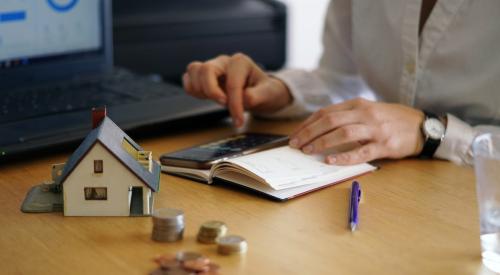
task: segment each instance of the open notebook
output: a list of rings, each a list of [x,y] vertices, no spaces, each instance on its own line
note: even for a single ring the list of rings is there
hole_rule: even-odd
[[[226,182],[237,184],[254,190],[279,200],[285,200],[343,181],[376,169],[376,167],[366,163],[352,166],[338,166],[325,164],[323,155],[306,155],[298,150],[284,146],[219,162],[212,166],[210,170],[202,170],[190,168],[167,166],[162,166],[163,172],[190,178],[210,184],[216,179],[220,179]]]

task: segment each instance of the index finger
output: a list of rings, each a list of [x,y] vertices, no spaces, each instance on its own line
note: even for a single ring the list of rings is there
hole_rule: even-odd
[[[248,77],[251,71],[250,63],[246,62],[240,58],[237,58],[229,63],[227,68],[226,87],[228,99],[228,104],[229,110],[237,127],[242,126],[243,122],[243,91],[246,85]]]

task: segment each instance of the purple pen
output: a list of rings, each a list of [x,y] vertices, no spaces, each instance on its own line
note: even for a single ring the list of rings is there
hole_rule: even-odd
[[[358,213],[358,209],[361,196],[361,191],[360,184],[356,181],[355,180],[352,184],[351,194],[350,207],[350,220],[349,218],[351,231],[352,231],[356,230],[358,223],[358,218],[359,220]]]

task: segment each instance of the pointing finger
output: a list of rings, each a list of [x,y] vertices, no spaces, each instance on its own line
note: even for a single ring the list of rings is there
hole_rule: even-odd
[[[235,55],[232,59],[227,68],[226,87],[227,94],[228,98],[228,104],[229,110],[234,121],[236,127],[241,127],[243,124],[243,114],[244,110],[243,101],[243,91],[246,85],[249,75],[251,71],[250,63],[241,56],[243,55]]]

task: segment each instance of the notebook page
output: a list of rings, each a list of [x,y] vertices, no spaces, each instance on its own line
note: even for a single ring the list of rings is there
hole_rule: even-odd
[[[277,190],[315,183],[320,178],[330,178],[334,179],[334,175],[341,170],[354,168],[351,166],[337,166],[324,163],[324,156],[320,155],[307,155],[296,149],[293,149],[288,146],[284,146],[240,157],[231,160],[229,161],[236,164],[254,173],[265,180],[273,189]]]
[[[312,191],[332,185],[376,169],[376,167],[365,163],[365,164],[352,166],[347,169],[340,169],[335,174],[335,179],[332,178],[332,174],[329,174],[330,177],[323,177],[314,179],[314,181],[309,184],[301,185],[294,187],[281,189],[277,190],[254,179],[245,176],[239,173],[226,171],[217,176],[227,181],[238,184],[271,196],[280,200],[284,200],[299,196]]]
[[[210,184],[211,183],[210,174],[210,170],[206,170],[189,168],[182,167],[168,166],[162,165],[161,167],[162,171],[171,174],[183,175],[182,176],[206,182]]]

